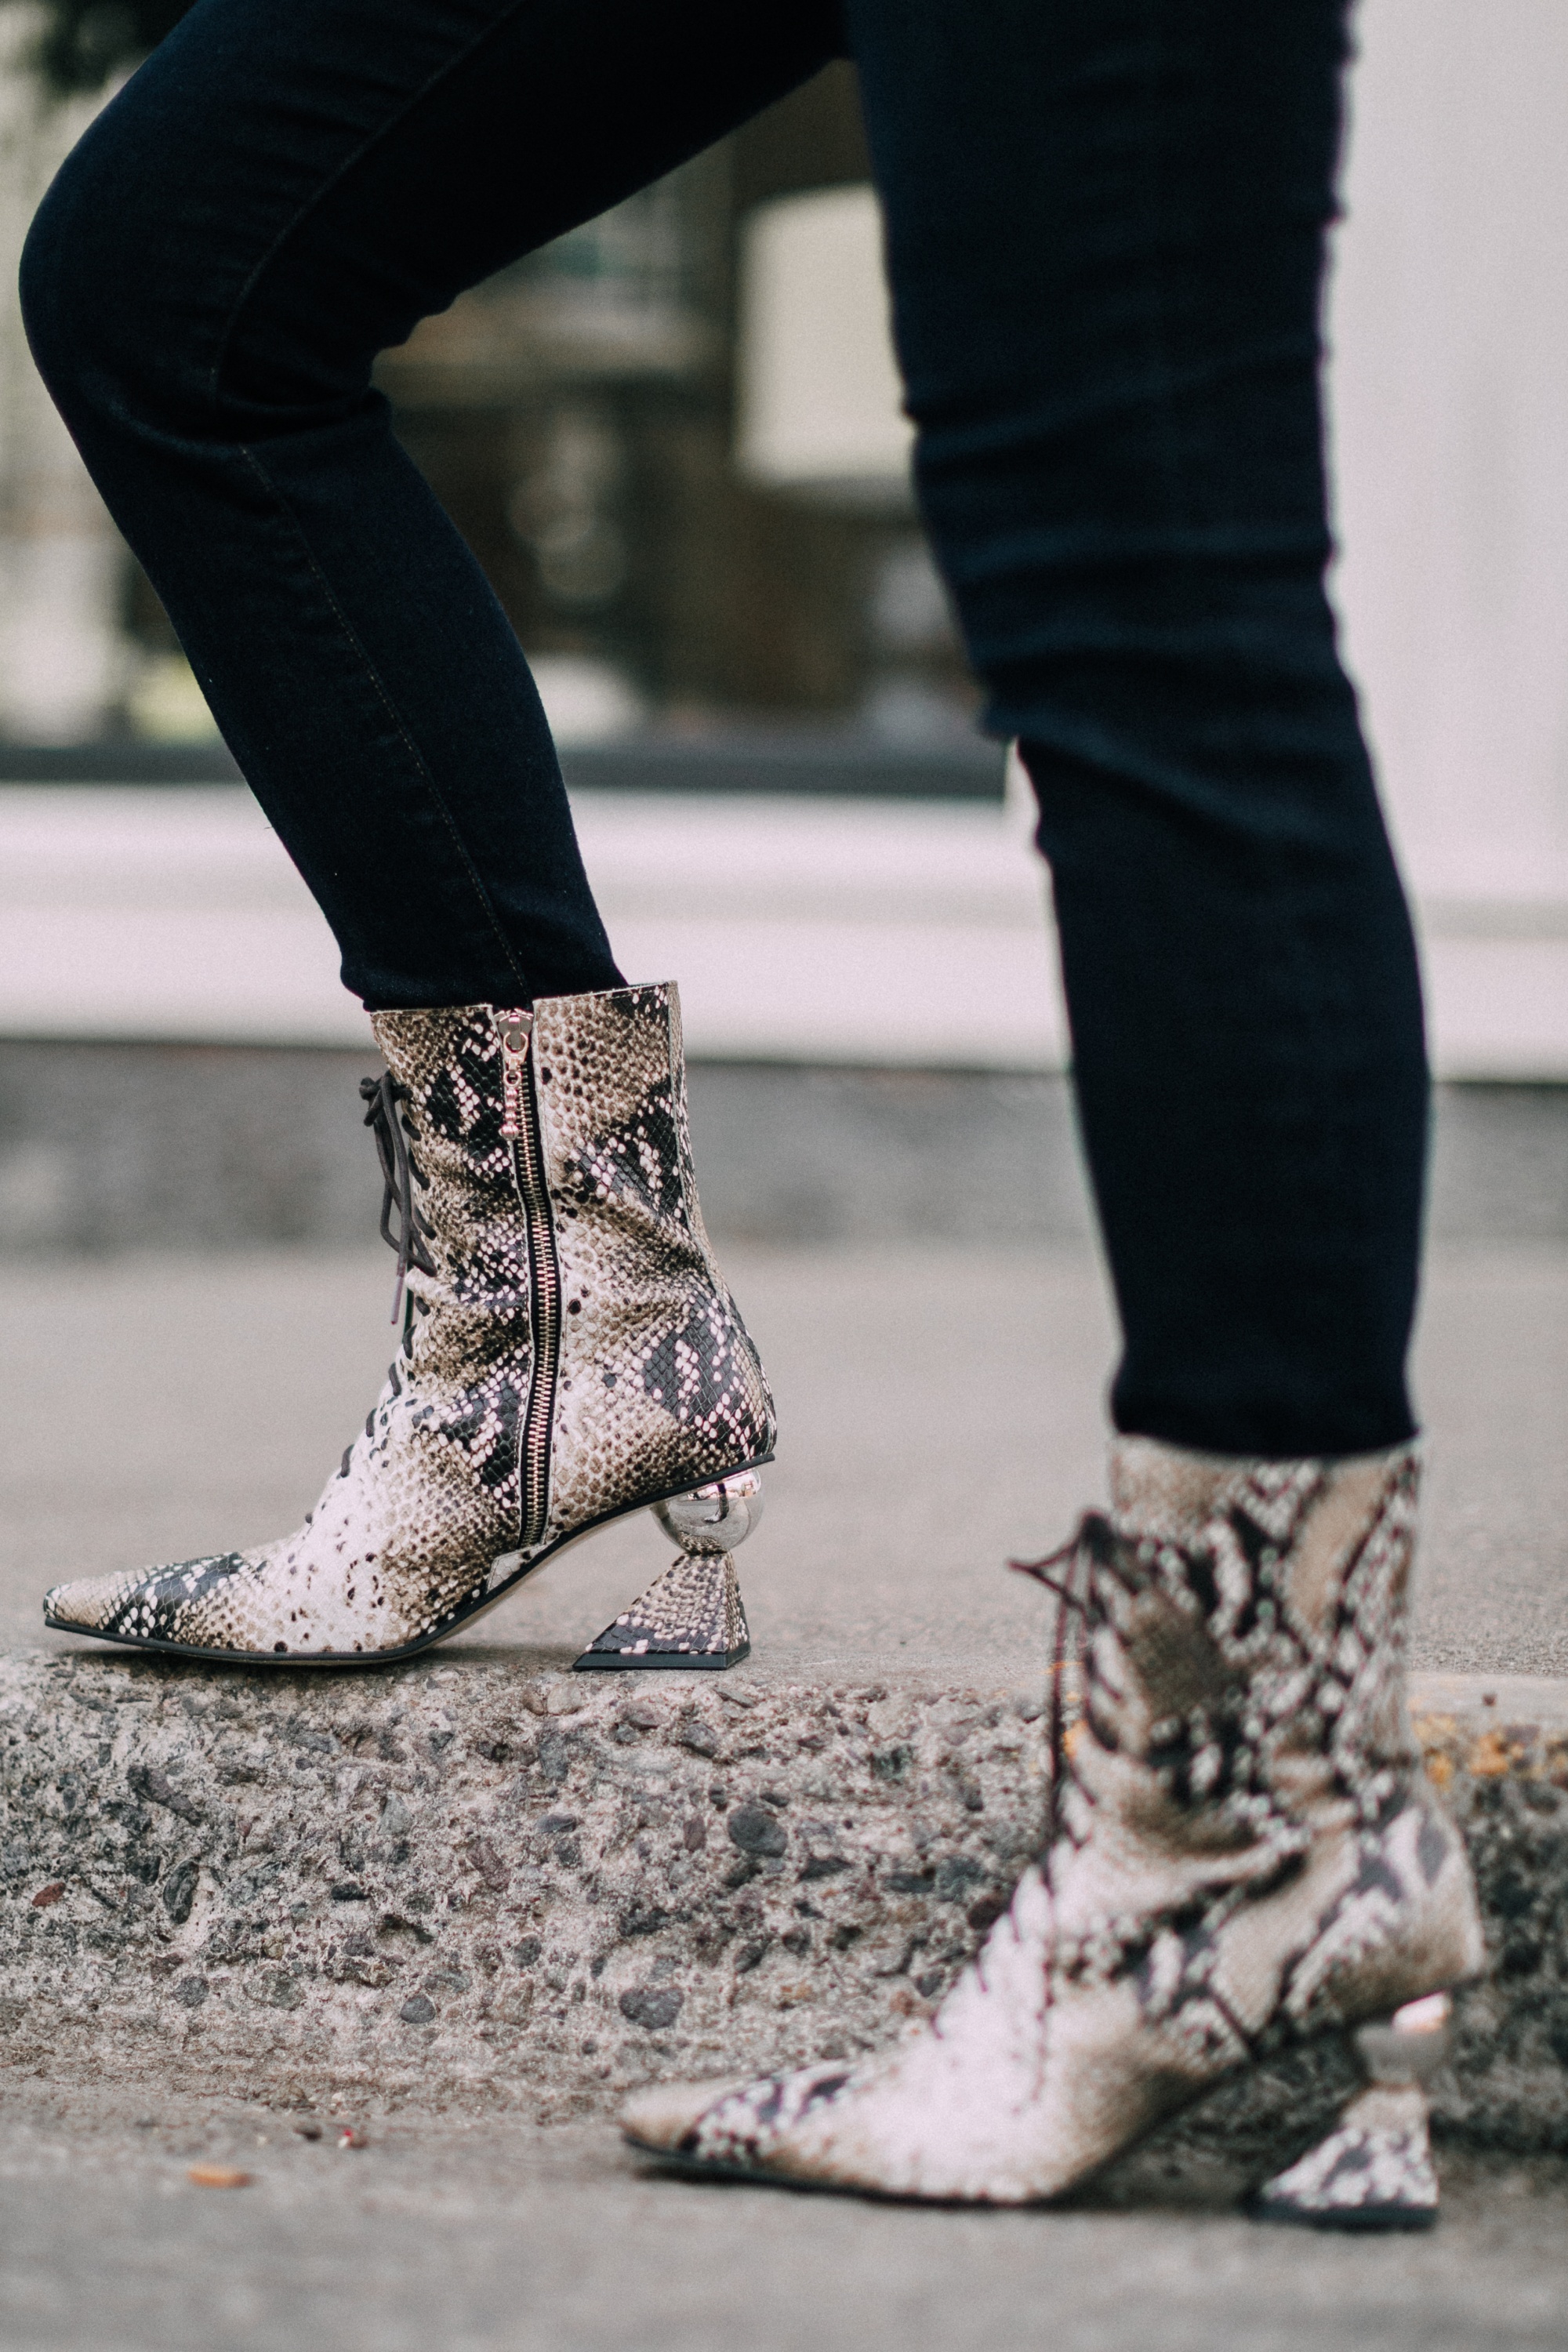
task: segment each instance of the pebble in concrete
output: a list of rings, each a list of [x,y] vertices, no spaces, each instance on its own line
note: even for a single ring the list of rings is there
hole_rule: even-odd
[[[1523,2151],[1568,2151],[1568,1685],[1544,1684],[1522,1695],[1533,1716],[1513,1717],[1506,1681],[1500,1690],[1478,1678],[1461,1705],[1425,1709],[1417,1721],[1428,1772],[1461,1822],[1477,1874],[1491,1960],[1489,1980],[1468,1990],[1458,2005],[1456,2066],[1435,2103],[1440,2121],[1475,2145]]]

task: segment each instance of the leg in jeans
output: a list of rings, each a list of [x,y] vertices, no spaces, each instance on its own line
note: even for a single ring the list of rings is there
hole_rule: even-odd
[[[1344,0],[995,1],[971,18],[944,0],[850,0],[849,19],[887,215],[899,341],[917,422],[921,499],[998,731],[1021,737],[1041,807],[1039,840],[1053,869],[1080,1114],[1126,1339],[1112,1402],[1118,1428],[1215,1452],[1291,1456],[1386,1448],[1413,1432],[1403,1377],[1415,1282],[1427,1093],[1414,947],[1322,583],[1328,544],[1318,382],[1320,290],[1339,135]]]
[[[345,982],[374,1007],[501,1002],[615,986],[619,977],[585,882],[554,753],[533,685],[509,625],[463,542],[393,436],[385,401],[370,387],[372,360],[468,286],[642,186],[813,73],[842,43],[833,0],[773,0],[742,12],[709,0],[202,0],[87,133],[43,205],[24,258],[24,303],[37,356],[109,506],[161,595],[232,750],[339,938]]]
[[[163,598],[233,749],[342,942],[346,980],[367,999],[389,1074],[369,1090],[392,1202],[400,1206],[408,1307],[401,1349],[380,1399],[303,1527],[275,1543],[57,1588],[45,1603],[51,1622],[82,1633],[232,1663],[385,1658],[438,1641],[591,1528],[645,1506],[676,1505],[668,1530],[689,1554],[584,1655],[587,1665],[730,1665],[747,1647],[728,1545],[746,1532],[774,1422],[762,1368],[703,1237],[689,1161],[678,1011],[668,988],[623,988],[586,887],[551,741],[517,642],[461,541],[394,440],[371,361],[461,289],[653,178],[817,68],[839,37],[834,8],[808,0],[737,11],[712,0],[201,0],[68,161],[38,220],[26,264],[28,320],[42,365],[110,504]]]
[[[1425,1109],[1424,1052],[1411,936],[1322,591],[1327,540],[1317,389],[1319,289],[1338,132],[1343,0],[847,0],[879,181],[924,509],[999,730],[1023,739],[1055,878],[1082,1118],[1128,1343],[1115,1391],[1110,1504],[1037,1570],[1084,1636],[1073,1738],[1053,1684],[1050,1823],[1039,1855],[928,2029],[860,2065],[837,2061],[740,2088],[668,2084],[639,2095],[626,2121],[640,2146],[763,2179],[931,2199],[1019,2203],[1062,2194],[1261,2050],[1393,2017],[1402,2083],[1445,1989],[1479,1967],[1484,1951],[1464,1849],[1413,1761],[1402,1712],[1403,1636],[1416,1477],[1402,1366],[1414,1287]],[[1422,2108],[1369,2094],[1313,2161],[1273,2183],[1265,2208],[1301,2215],[1336,2180],[1352,2224],[1412,2227],[1436,2211]]]

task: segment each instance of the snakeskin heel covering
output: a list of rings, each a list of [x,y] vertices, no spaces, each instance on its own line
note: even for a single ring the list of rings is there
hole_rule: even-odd
[[[617,1516],[701,1490],[665,1519],[721,1600],[708,1629],[735,1649],[714,1542],[687,1536],[687,1521],[723,1520],[729,1543],[758,1516],[755,1477],[725,1484],[773,1456],[773,1408],[757,1356],[715,1264],[702,1223],[691,1167],[678,994],[672,984],[541,1000],[531,1011],[478,1006],[374,1014],[388,1076],[363,1087],[388,1187],[382,1233],[396,1248],[404,1339],[377,1402],[305,1524],[294,1535],[254,1549],[56,1586],[44,1601],[49,1625],[138,1646],[227,1661],[351,1663],[413,1654],[469,1620],[566,1544]],[[691,1593],[685,1596],[686,1664],[718,1663],[690,1647]]]
[[[741,1662],[750,1652],[749,1632],[733,1563],[728,1554],[680,1558],[575,1661],[574,1671],[605,1671],[634,1666],[689,1669],[700,1664],[722,1669]]]
[[[1362,2027],[1353,2037],[1366,2084],[1347,2104],[1334,2129],[1314,2147],[1268,2181],[1249,2200],[1248,2211],[1259,2221],[1360,2232],[1426,2230],[1438,2221],[1439,2186],[1431,2155],[1426,2084],[1447,2054],[1450,2002],[1440,1992],[1405,2006],[1386,2023]]]
[[[1345,2032],[1476,1973],[1483,1961],[1479,1924],[1465,1851],[1420,1771],[1405,1725],[1402,1657],[1418,1475],[1415,1449],[1343,1462],[1226,1462],[1131,1438],[1113,1449],[1111,1513],[1089,1515],[1065,1550],[1031,1568],[1059,1599],[1051,1811],[1042,1853],[935,2016],[889,2053],[858,2064],[825,2063],[750,2084],[650,2086],[624,2111],[632,2143],[680,2166],[786,2184],[914,2199],[1020,2204],[1061,2196],[1237,2068],[1308,2037]],[[1068,1624],[1081,1626],[1081,1714],[1069,1726],[1059,1697]]]

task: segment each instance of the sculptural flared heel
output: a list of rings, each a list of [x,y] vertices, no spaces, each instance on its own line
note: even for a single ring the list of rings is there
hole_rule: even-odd
[[[743,1472],[653,1506],[654,1517],[681,1548],[679,1557],[574,1662],[574,1671],[725,1670],[750,1654],[749,1633],[731,1549],[756,1528],[763,1511],[761,1481],[756,1472]]]
[[[1428,2230],[1438,2221],[1439,2189],[1429,2144],[1429,2081],[1448,2054],[1450,1999],[1439,1991],[1403,2006],[1387,2021],[1360,2028],[1353,2039],[1366,2084],[1348,2101],[1333,2131],[1296,2162],[1264,2184],[1248,2201],[1248,2212],[1258,2221],[1361,2232]]]

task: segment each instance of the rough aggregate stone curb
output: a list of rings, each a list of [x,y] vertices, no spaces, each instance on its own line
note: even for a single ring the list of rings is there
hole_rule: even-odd
[[[1568,2151],[1568,1684],[1432,1676],[1449,1695],[1433,1689],[1415,1722],[1428,1772],[1460,1822],[1476,1871],[1489,1948],[1489,1974],[1458,2002],[1454,2066],[1435,2104],[1443,2126],[1475,2145],[1531,2152]]]
[[[285,2096],[344,2089],[385,2101],[489,2097],[548,2119],[593,2110],[659,2071],[711,2071],[872,2047],[941,1994],[1026,1858],[1039,1809],[1039,1700],[1007,1690],[743,1688],[736,1677],[581,1678],[474,1659],[360,1675],[230,1675],[89,1654],[0,1661],[0,2062],[61,2072],[128,2069],[191,2083],[267,2082]]]
[[[605,2111],[632,2085],[661,2074],[713,2074],[868,2051],[928,2011],[994,1916],[1037,1837],[1043,1794],[1043,1715],[1037,1688],[954,1686],[915,1672],[806,1686],[754,1675],[581,1678],[519,1653],[469,1651],[366,1674],[237,1674],[87,1651],[0,1660],[0,2064],[66,2081],[91,2076],[311,2106],[338,2093],[374,2105],[487,2104],[545,2121]],[[1455,2069],[1438,2101],[1446,2127],[1479,2143],[1525,2150],[1568,2148],[1568,1692],[1554,1685],[1488,1686],[1434,1677],[1417,1694],[1417,1728],[1431,1772],[1466,1830],[1482,1889],[1495,1970],[1463,2000]],[[1233,2158],[1261,2110],[1257,2088],[1209,2103]],[[1321,2101],[1338,2097],[1346,2061],[1333,2050],[1303,2062]],[[1179,2171],[1200,2162],[1179,2131],[1147,2160]],[[1300,2106],[1302,2067],[1280,2080]]]

